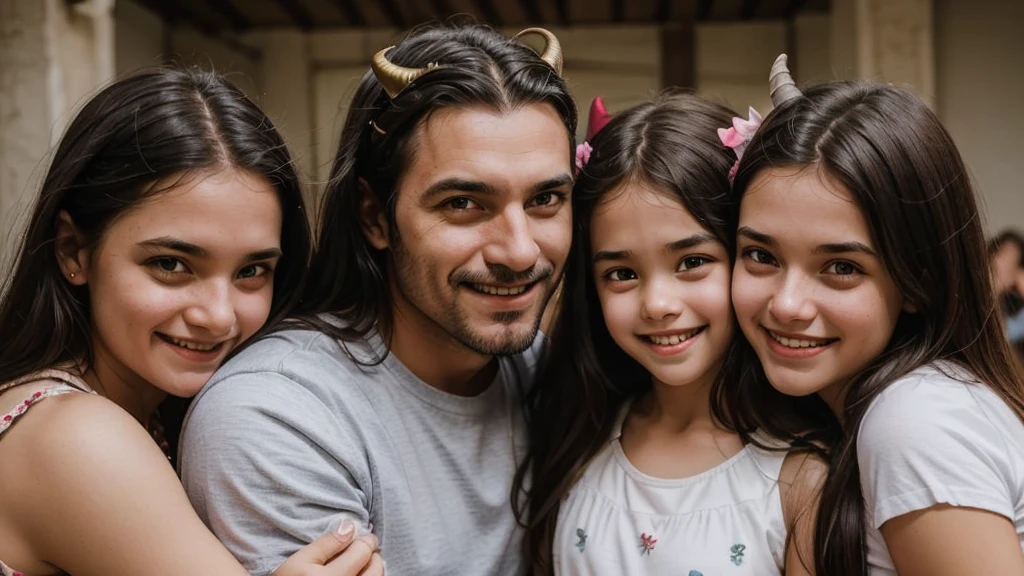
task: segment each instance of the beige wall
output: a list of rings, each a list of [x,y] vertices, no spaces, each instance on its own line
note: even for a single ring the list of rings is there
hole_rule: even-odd
[[[987,227],[991,233],[1012,226],[1024,231],[1024,186],[1021,169],[1024,150],[1024,115],[1020,112],[1024,101],[1024,3],[1020,0],[935,0],[937,108],[939,115],[953,136],[967,164],[985,204],[983,212],[987,215]]]

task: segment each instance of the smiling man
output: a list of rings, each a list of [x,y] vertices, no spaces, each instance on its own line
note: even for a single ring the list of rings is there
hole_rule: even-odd
[[[306,294],[291,324],[256,343],[226,364],[196,400],[184,427],[181,474],[198,513],[254,575],[268,574],[300,547],[346,520],[377,535],[389,574],[518,574],[522,569],[519,557],[521,534],[509,502],[515,470],[527,451],[522,396],[533,382],[543,341],[537,327],[560,277],[571,242],[571,153],[576,123],[575,107],[561,77],[561,50],[550,32],[531,29],[547,45],[541,53],[483,27],[453,25],[420,30],[377,56],[354,96],[326,194],[318,245]]]

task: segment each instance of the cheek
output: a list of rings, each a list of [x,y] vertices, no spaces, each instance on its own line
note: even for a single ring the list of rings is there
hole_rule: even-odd
[[[570,210],[564,210],[555,217],[543,220],[533,227],[535,239],[543,254],[557,266],[561,266],[566,259],[571,248],[572,236],[571,222],[569,218]]]
[[[636,301],[630,292],[622,293],[616,293],[606,290],[599,290],[599,296],[602,312],[607,327],[614,339],[618,339],[619,335],[625,332],[632,333],[632,328],[638,313]]]
[[[770,291],[766,290],[765,283],[745,272],[739,265],[734,272],[731,287],[732,306],[741,324],[749,317],[756,315],[758,311],[770,295]]]
[[[243,340],[249,338],[266,323],[270,313],[273,291],[271,286],[254,293],[242,294],[235,302],[235,314]]]

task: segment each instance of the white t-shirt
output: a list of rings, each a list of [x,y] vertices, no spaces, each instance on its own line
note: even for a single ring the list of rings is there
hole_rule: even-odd
[[[621,411],[610,440],[594,458],[561,505],[553,543],[554,573],[560,576],[678,575],[683,576],[778,576],[784,571],[786,531],[778,482],[779,473],[787,452],[768,451],[749,445],[723,463],[694,476],[678,479],[655,478],[637,470],[626,458],[619,440],[626,410]],[[769,446],[767,438],[757,438]]]
[[[872,402],[861,424],[857,444],[862,489],[865,502],[869,573],[873,576],[897,575],[879,528],[889,519],[940,504],[978,508],[1005,516],[1014,523],[1019,539],[1024,549],[1024,425],[1007,405],[991,390],[962,369],[945,362],[922,367],[893,383]]]

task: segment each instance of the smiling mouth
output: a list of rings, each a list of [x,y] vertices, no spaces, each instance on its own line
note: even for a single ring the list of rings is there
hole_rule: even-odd
[[[640,337],[658,346],[672,346],[688,340],[694,337],[706,329],[708,325],[704,325],[686,332],[666,336],[646,335]]]
[[[211,352],[220,349],[226,342],[221,342],[210,344],[204,344],[187,340],[178,339],[161,333],[156,333],[160,339],[172,345],[191,350],[201,352]]]
[[[814,339],[793,338],[783,337],[774,333],[771,330],[765,329],[769,336],[778,343],[787,348],[797,349],[808,348],[818,348],[826,346],[838,341],[838,338]]]
[[[473,290],[480,293],[496,296],[517,296],[523,294],[537,284],[537,281],[529,284],[518,286],[496,286],[474,283],[466,284]]]

